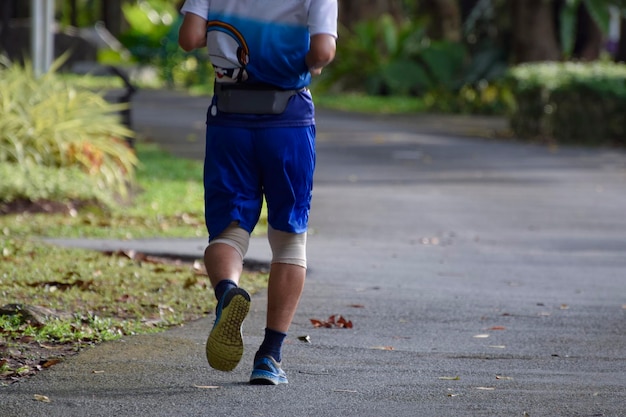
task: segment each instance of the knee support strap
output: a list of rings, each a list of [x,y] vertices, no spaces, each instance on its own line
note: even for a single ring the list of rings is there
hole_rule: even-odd
[[[307,233],[299,233],[301,234],[282,232],[268,226],[268,239],[272,252],[272,263],[281,263],[298,265],[305,268],[307,267],[306,250],[306,243]]]
[[[222,243],[233,247],[240,255],[243,261],[249,246],[250,234],[244,229],[239,226],[237,222],[233,222],[219,235],[214,239],[209,242],[209,246],[218,243]]]

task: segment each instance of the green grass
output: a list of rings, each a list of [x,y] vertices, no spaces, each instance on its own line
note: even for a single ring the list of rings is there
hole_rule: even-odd
[[[173,326],[198,318],[212,311],[215,306],[210,283],[199,263],[162,262],[148,257],[135,257],[122,253],[101,253],[96,251],[64,248],[46,244],[36,239],[3,238],[0,242],[2,248],[0,267],[0,305],[15,304],[25,304],[48,308],[58,312],[58,317],[47,327],[24,327],[18,332],[15,327],[1,327],[4,335],[14,336],[18,333],[61,342],[67,341],[106,340],[123,335]],[[255,290],[264,284],[264,277],[258,274],[249,273],[243,280],[248,288]]]
[[[122,203],[109,207],[92,207],[71,213],[45,214],[18,213],[0,217],[0,229],[8,230],[10,235],[23,236],[80,237],[120,238],[171,237],[187,237],[202,236],[206,234],[203,217],[202,163],[195,161],[174,158],[153,145],[137,143],[137,154],[140,164],[136,173],[136,184],[133,191],[134,197],[131,202]]]

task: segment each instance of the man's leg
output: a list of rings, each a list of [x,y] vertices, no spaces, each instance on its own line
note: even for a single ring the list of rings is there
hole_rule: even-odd
[[[243,355],[243,341],[241,327],[250,307],[250,297],[246,291],[237,287],[243,268],[243,257],[247,249],[249,234],[234,222],[207,247],[204,254],[205,265],[218,302],[215,324],[207,340],[206,349],[207,359],[211,367],[224,371],[229,371],[235,368]]]
[[[287,333],[296,311],[304,286],[306,271],[304,267],[297,265],[281,263],[273,263],[271,266],[268,287],[267,327],[279,332]]]
[[[264,192],[268,207],[268,239],[272,252],[272,262],[268,287],[268,301],[265,337],[255,357],[254,366],[250,380],[250,384],[278,384],[287,383],[286,375],[281,368],[282,346],[298,306],[304,285],[306,273],[306,239],[315,164],[315,127],[311,125],[306,127],[270,128],[258,132],[261,152],[260,159],[264,181]]]
[[[227,244],[222,243],[210,244],[205,250],[204,255],[204,262],[212,287],[215,289],[222,280],[229,280],[238,285],[243,269],[243,259],[236,249]]]
[[[306,275],[306,233],[297,234],[278,231],[269,226],[268,231],[268,236],[273,255],[268,286],[268,300],[265,335],[264,339],[255,356],[255,363],[250,380],[251,384],[278,384],[287,383],[287,376],[281,368],[282,352],[282,347],[300,300],[304,286]]]

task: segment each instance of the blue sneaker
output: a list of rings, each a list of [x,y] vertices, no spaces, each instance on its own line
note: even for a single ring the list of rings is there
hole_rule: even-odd
[[[249,294],[243,289],[239,288],[233,288],[226,293],[218,304],[215,322],[213,327],[208,337],[206,345],[206,355],[210,366],[215,369],[222,371],[232,371],[240,361],[244,351],[242,331],[242,324],[249,311],[251,302]]]
[[[271,356],[262,356],[255,359],[253,370],[250,379],[250,384],[255,385],[270,385],[287,384],[288,382],[285,372],[281,368],[280,363],[276,362]]]

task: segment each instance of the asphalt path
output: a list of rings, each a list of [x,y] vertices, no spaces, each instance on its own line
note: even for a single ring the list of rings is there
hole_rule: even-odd
[[[213,316],[159,334],[129,337],[92,348],[27,380],[0,389],[0,416],[246,416],[280,417],[355,416],[626,416],[626,152],[608,149],[556,148],[488,137],[502,124],[491,119],[448,117],[370,117],[322,111],[318,115],[318,155],[308,251],[310,268],[305,292],[284,350],[284,365],[290,384],[276,387],[248,386],[253,354],[263,337],[266,294],[256,294],[244,329],[246,349],[242,363],[231,373],[214,372],[204,361],[204,344]],[[133,111],[135,129],[177,155],[201,159],[206,100],[161,92],[141,92],[135,100]],[[203,241],[154,239],[142,241],[58,241],[62,244],[99,248],[122,246],[155,252],[199,256]],[[323,320],[338,314],[353,322],[353,329],[314,328],[309,319]],[[250,262],[268,260],[267,243],[255,238],[249,256]],[[50,403],[34,400],[36,394],[48,396]],[[308,335],[310,343],[298,340]]]

